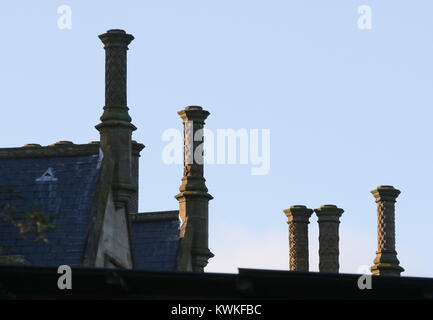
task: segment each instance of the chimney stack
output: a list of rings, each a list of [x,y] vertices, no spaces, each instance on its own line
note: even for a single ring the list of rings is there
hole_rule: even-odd
[[[183,222],[191,224],[193,233],[192,241],[191,258],[192,267],[193,271],[203,272],[205,267],[208,263],[208,259],[214,257],[208,246],[208,201],[214,198],[208,192],[205,182],[203,171],[203,128],[209,112],[198,106],[187,106],[185,109],[178,112],[183,121],[184,129],[184,175],[182,179],[182,183],[179,189],[180,193],[175,196],[179,203],[179,214]]]
[[[116,29],[112,29],[99,36],[104,45],[105,53],[105,101],[104,112],[100,119],[102,122],[95,127],[100,133],[100,145],[104,154],[110,152],[114,159],[115,163],[112,186],[113,192],[113,196],[116,208],[119,209],[126,206],[131,197],[136,191],[132,179],[132,161],[131,138],[132,132],[137,128],[131,123],[131,119],[128,113],[127,100],[127,54],[128,46],[134,37],[122,30]]]
[[[392,186],[380,186],[371,192],[376,200],[377,206],[378,228],[377,226],[378,236],[378,249],[376,253],[376,257],[374,260],[374,264],[370,269],[374,275],[391,275],[398,276],[405,270],[399,265],[399,261],[397,258],[397,253],[395,249],[395,205],[396,199],[401,192]]]
[[[289,229],[289,239],[290,271],[309,271],[309,261],[308,238],[308,229],[309,219],[314,210],[302,205],[294,205],[284,211],[288,219]]]
[[[131,141],[132,145],[131,171],[132,177],[132,183],[136,191],[131,197],[128,204],[128,213],[138,213],[139,191],[139,163],[140,153],[145,147],[144,145],[134,140]]]
[[[334,205],[324,205],[319,208],[314,210],[318,216],[319,230],[319,271],[324,272],[339,273],[339,219],[344,210]]]

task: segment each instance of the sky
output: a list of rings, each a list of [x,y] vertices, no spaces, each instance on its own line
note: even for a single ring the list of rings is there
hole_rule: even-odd
[[[204,168],[207,186],[214,199],[210,202],[209,217],[210,248],[215,255],[205,270],[213,272],[237,272],[237,267],[288,270],[288,227],[283,210],[293,205],[302,204],[314,209],[324,204],[334,204],[344,209],[340,226],[340,272],[355,273],[372,265],[377,247],[377,217],[375,201],[370,192],[379,185],[391,185],[402,191],[396,202],[396,249],[405,276],[433,276],[433,211],[433,150],[431,146],[433,139],[433,1],[306,0],[280,1],[188,1],[51,1],[0,1],[0,26],[2,30],[0,57],[0,82],[1,106],[0,147],[15,147],[30,143],[48,145],[61,140],[85,143],[100,139],[96,129],[104,102],[104,49],[97,36],[109,29],[123,29],[135,36],[128,52],[128,105],[133,124],[138,128],[132,138],[146,145],[140,160],[140,177],[139,204],[141,212],[178,209],[177,195],[183,173],[182,164],[165,165],[161,155],[167,144],[161,137],[166,130],[183,128],[177,112],[188,105],[199,105],[210,112],[205,127],[215,132],[219,129],[270,129],[270,172],[265,175],[251,175],[251,164],[209,164]],[[318,271],[318,218],[312,215],[309,226],[310,271]],[[71,8],[71,29],[60,29],[58,8],[65,4]],[[364,5],[371,7],[371,29],[360,29],[358,8]]]

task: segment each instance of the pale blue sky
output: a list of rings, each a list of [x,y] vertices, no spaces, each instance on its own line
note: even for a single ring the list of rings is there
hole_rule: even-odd
[[[210,246],[216,256],[209,264],[208,271],[235,272],[237,267],[288,269],[288,247],[286,218],[281,210],[295,204],[304,204],[312,208],[331,203],[346,209],[341,220],[341,272],[357,272],[359,265],[372,265],[376,248],[376,206],[370,191],[380,184],[391,184],[402,191],[396,206],[397,252],[406,276],[433,276],[433,213],[433,151],[431,147],[433,139],[433,1],[294,0],[290,1],[75,1],[1,1],[0,6],[1,47],[0,56],[0,78],[2,113],[0,147],[22,146],[26,143],[50,144],[61,139],[83,144],[99,138],[95,126],[99,121],[104,101],[104,51],[97,35],[111,28],[121,28],[136,36],[128,53],[128,103],[133,122],[138,128],[133,138],[146,145],[141,158],[140,211],[177,209],[177,202],[173,196],[177,193],[183,171],[181,165],[165,166],[160,156],[165,145],[160,136],[168,128],[181,128],[181,120],[176,112],[187,105],[200,105],[211,112],[206,126],[213,130],[220,128],[269,128],[271,132],[271,170],[267,176],[251,176],[249,166],[210,165],[205,168],[208,189],[215,199],[210,202]],[[64,4],[72,7],[72,30],[60,30],[57,26],[57,7]],[[310,225],[310,270],[317,270],[317,218],[313,216]],[[359,30],[357,8],[361,5],[371,5],[373,25],[372,30]]]

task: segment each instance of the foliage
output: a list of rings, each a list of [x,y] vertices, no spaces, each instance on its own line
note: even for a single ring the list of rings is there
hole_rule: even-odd
[[[33,235],[35,241],[40,241],[48,243],[48,240],[45,233],[51,231],[55,228],[53,221],[56,215],[48,215],[40,209],[37,204],[32,204],[31,209],[24,212],[21,211],[11,204],[13,199],[23,199],[22,195],[14,195],[11,189],[6,190],[8,195],[6,203],[0,209],[0,218],[14,226],[18,228],[18,232],[25,240],[27,235]]]

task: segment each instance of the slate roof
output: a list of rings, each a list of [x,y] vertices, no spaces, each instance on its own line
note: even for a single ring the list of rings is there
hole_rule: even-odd
[[[159,271],[174,271],[176,267],[176,261],[179,244],[179,237],[180,221],[178,217],[178,211],[164,211],[160,212],[140,213],[131,215],[132,227],[131,229],[135,264],[135,269]]]
[[[55,215],[54,220],[55,230],[46,234],[49,243],[34,241],[30,236],[25,239],[17,233],[17,228],[5,222],[0,219],[0,245],[3,249],[3,255],[23,255],[33,266],[58,266],[64,264],[72,266],[79,266],[82,262],[92,203],[97,182],[99,167],[99,154],[89,155],[37,157],[7,158],[0,158],[0,209],[7,203],[12,205],[20,212],[31,209],[32,205],[37,204],[42,211],[49,215]],[[17,198],[11,195],[19,195],[22,199]]]

